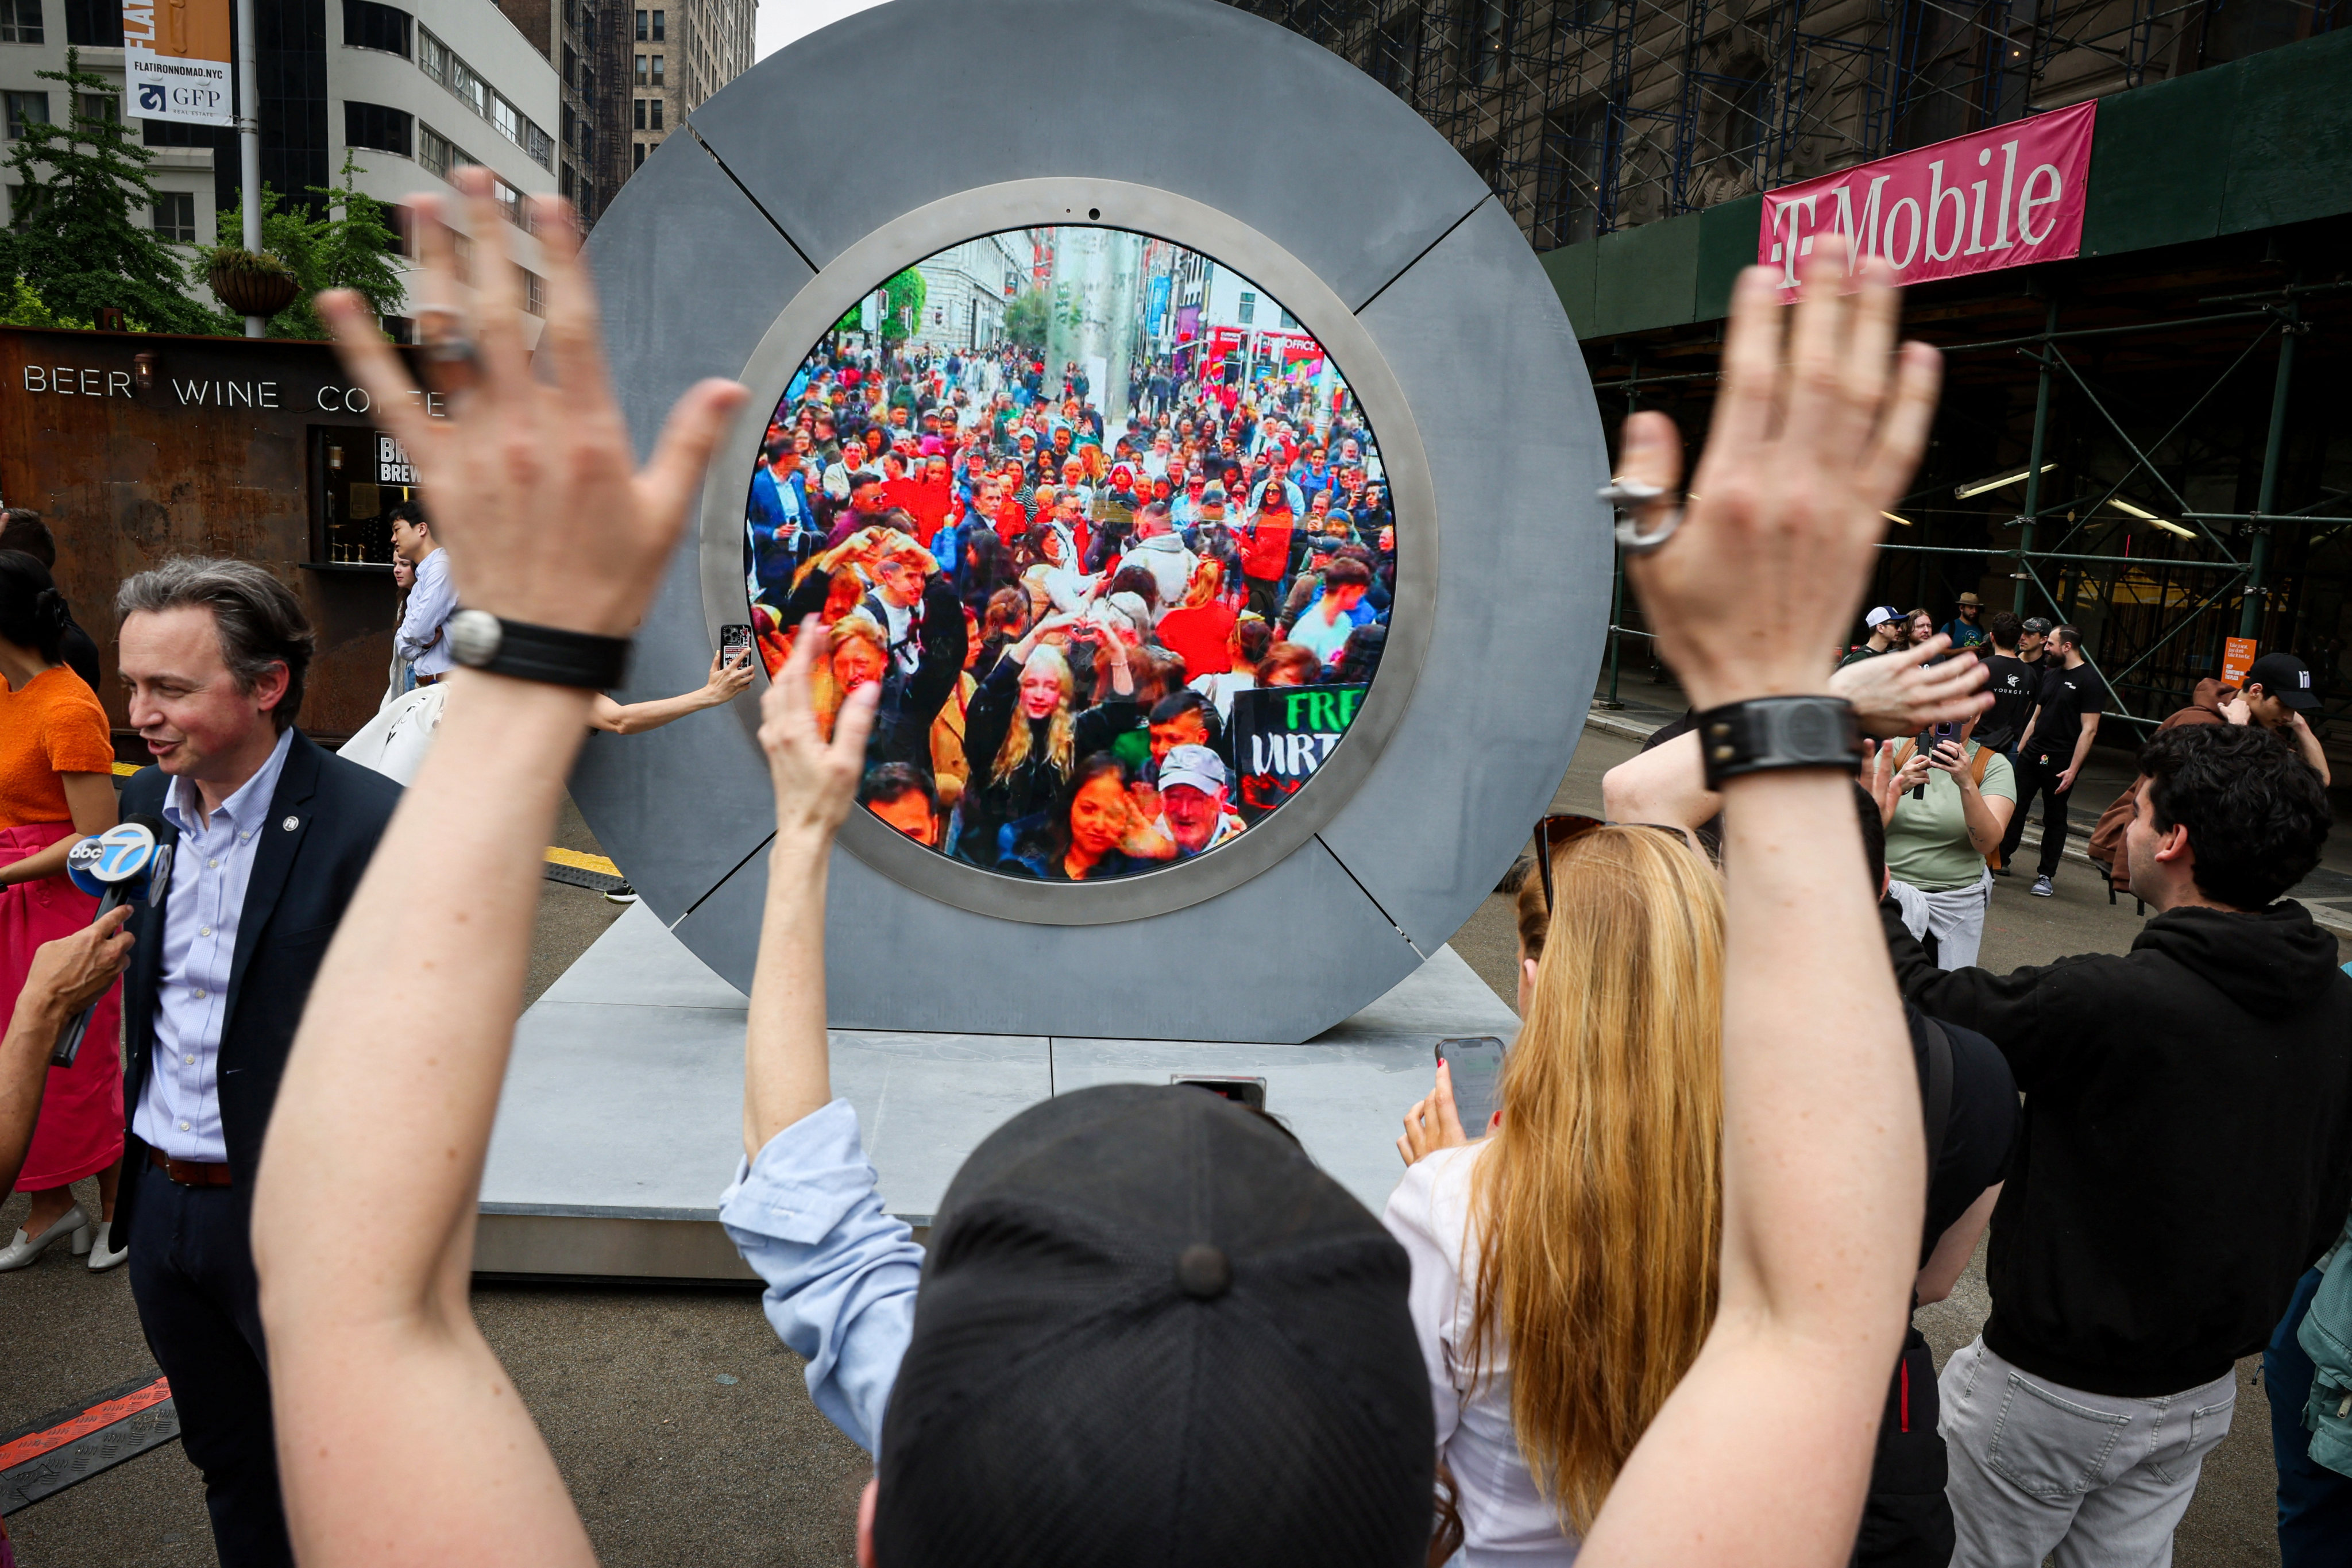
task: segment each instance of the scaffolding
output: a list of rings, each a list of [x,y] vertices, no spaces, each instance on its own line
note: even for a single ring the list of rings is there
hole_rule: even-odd
[[[1545,250],[1796,182],[2330,29],[2351,0],[1227,0],[1325,45],[1400,95],[1454,143],[1499,195],[1537,249]]]

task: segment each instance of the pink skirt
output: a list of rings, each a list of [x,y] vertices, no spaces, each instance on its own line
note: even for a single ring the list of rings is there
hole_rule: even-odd
[[[43,1102],[16,1190],[36,1191],[58,1188],[101,1171],[121,1157],[125,1128],[121,1048],[121,989],[119,984],[101,997],[94,1010],[79,1058],[72,1068],[49,1068]],[[0,996],[12,1015],[37,949],[49,941],[86,929],[96,916],[99,901],[61,875],[0,889]],[[10,863],[77,834],[70,824],[38,824],[0,829],[0,863]]]

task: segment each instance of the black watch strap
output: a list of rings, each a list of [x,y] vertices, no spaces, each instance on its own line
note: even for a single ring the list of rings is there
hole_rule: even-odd
[[[520,679],[598,690],[617,687],[625,676],[632,640],[506,620],[484,611],[461,609],[451,616],[447,625],[452,658],[468,668]]]
[[[1697,718],[1707,788],[1719,789],[1726,781],[1748,773],[1795,769],[1834,769],[1853,774],[1869,755],[1869,743],[1862,735],[1854,710],[1845,700],[1824,696],[1781,696],[1753,699],[1709,710]]]

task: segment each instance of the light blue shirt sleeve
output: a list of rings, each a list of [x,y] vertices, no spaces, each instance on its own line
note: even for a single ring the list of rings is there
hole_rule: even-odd
[[[804,1381],[821,1413],[869,1453],[878,1453],[882,1419],[909,1338],[923,1255],[906,1224],[883,1211],[872,1166],[863,1153],[856,1112],[847,1100],[837,1099],[772,1137],[721,1195],[718,1217],[747,1264],[766,1281],[762,1308],[781,1340],[807,1362]]]

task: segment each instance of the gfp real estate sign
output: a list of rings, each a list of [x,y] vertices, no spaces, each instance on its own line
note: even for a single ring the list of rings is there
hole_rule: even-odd
[[[1757,259],[1780,270],[1783,289],[1794,290],[1799,262],[1825,237],[1838,236],[1854,258],[1884,257],[1904,285],[2076,257],[2079,253],[2085,206],[2084,193],[2096,105],[2089,101],[1852,168],[1765,195]]]
[[[226,126],[233,123],[230,74],[232,55],[230,0],[122,0],[126,82],[131,100],[131,112],[140,118]]]

